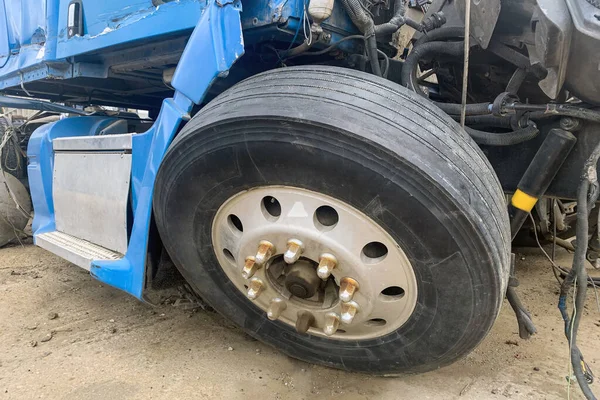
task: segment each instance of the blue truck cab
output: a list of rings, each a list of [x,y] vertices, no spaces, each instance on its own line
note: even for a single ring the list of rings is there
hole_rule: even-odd
[[[0,0],[0,106],[34,109],[39,112],[14,128],[0,124],[4,140],[27,153],[26,178],[33,203],[33,235],[35,244],[87,270],[96,279],[148,302],[158,273],[172,267],[197,295],[253,336],[296,358],[342,369],[379,374],[424,372],[452,363],[476,347],[493,325],[505,296],[516,313],[521,338],[536,332],[529,313],[517,297],[511,241],[539,232],[544,240],[573,236],[576,218],[583,233],[598,225],[589,213],[599,193],[594,167],[598,160],[600,113],[599,63],[600,25],[597,0],[463,1],[375,0]],[[598,232],[590,238],[579,232],[577,258],[593,255]],[[583,391],[588,367],[575,346],[573,366]],[[586,281],[580,261],[569,276]],[[51,123],[34,125],[36,120],[52,115]],[[563,297],[563,316],[569,325]]]

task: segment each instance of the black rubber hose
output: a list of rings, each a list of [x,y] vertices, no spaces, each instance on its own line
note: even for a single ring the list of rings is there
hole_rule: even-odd
[[[491,103],[475,103],[473,104],[466,104],[466,115],[470,116],[483,115],[491,115]],[[453,103],[446,103],[434,102],[438,107],[448,114],[453,115],[460,115],[461,104]]]
[[[432,31],[428,33],[424,33],[414,44],[414,48],[420,45],[428,42],[437,41],[445,39],[449,39],[453,38],[460,39],[464,38],[464,27],[442,27]]]
[[[401,26],[405,24],[405,18],[404,18],[406,7],[406,0],[396,0],[395,5],[395,12],[393,16],[389,22],[381,24],[374,26],[375,36],[383,36],[390,35],[396,32]]]
[[[595,122],[600,122],[600,111],[588,109],[581,107],[565,104],[550,104],[542,105],[520,104],[514,104],[509,106],[507,108],[522,111],[534,111],[530,114],[530,118],[538,118],[558,116],[568,116],[582,119]]]
[[[367,53],[370,62],[372,73],[378,76],[382,76],[381,68],[379,63],[376,38],[373,34],[366,39]]]
[[[373,19],[365,9],[360,0],[341,0],[342,4],[352,21],[366,38],[366,50],[368,58],[369,58],[372,71],[375,75],[381,76],[381,69],[378,61],[377,44],[375,35]]]
[[[491,115],[474,115],[472,116],[467,116],[465,123],[468,126],[482,126],[502,128],[511,128],[511,117],[502,117]],[[457,121],[461,120],[459,115],[449,115]]]
[[[424,94],[418,87],[416,73],[417,67],[420,60],[424,58],[432,55],[436,56],[440,54],[449,55],[459,57],[463,55],[463,41],[447,43],[445,42],[430,42],[417,46],[413,47],[413,49],[407,57],[403,65],[401,75],[401,81],[402,85],[424,96]]]
[[[518,129],[514,131],[506,133],[494,133],[477,130],[469,127],[465,127],[465,131],[472,137],[475,142],[481,145],[496,146],[508,146],[518,144],[532,139],[538,135],[539,131],[537,127],[533,125],[531,125],[524,128]]]

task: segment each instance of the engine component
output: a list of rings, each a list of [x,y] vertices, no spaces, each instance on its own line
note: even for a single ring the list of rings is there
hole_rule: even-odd
[[[538,198],[544,194],[573,147],[577,139],[572,133],[559,129],[552,129],[540,147],[519,183],[517,189],[512,198],[509,208],[509,213],[511,221],[511,233],[513,240],[530,212],[537,202]]]
[[[334,4],[334,0],[311,0],[309,4],[308,11],[309,14],[313,20],[313,24],[314,23],[319,25],[323,21],[331,16]]]
[[[547,96],[553,99],[557,98],[562,88],[566,75],[573,25],[565,2],[553,0],[537,0],[537,7],[532,17],[532,24],[535,30],[535,45],[528,47],[529,51],[531,64],[540,63],[547,69],[548,73],[547,77],[539,82],[539,86]]]
[[[562,1],[548,0],[537,0],[537,6],[532,18],[532,24],[535,34],[535,46],[528,46],[531,63],[539,62],[548,69],[548,76],[539,83],[540,88],[551,98],[556,99],[563,86],[571,91],[573,95],[586,102],[600,105],[600,54],[597,50],[600,46],[600,11],[587,1],[583,0],[566,0]]]
[[[570,51],[570,55],[565,80],[565,87],[582,100],[594,104],[600,105],[600,54],[598,50],[600,46],[600,10],[588,2],[580,0],[567,0],[567,5],[572,18],[574,27]]]

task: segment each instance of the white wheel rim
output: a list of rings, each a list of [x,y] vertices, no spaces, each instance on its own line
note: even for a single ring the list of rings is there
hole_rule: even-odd
[[[212,240],[215,253],[222,269],[234,285],[270,317],[303,331],[308,327],[307,333],[342,340],[365,340],[383,336],[400,328],[412,314],[417,300],[417,284],[412,266],[405,253],[387,232],[369,217],[345,203],[329,196],[304,189],[285,186],[270,186],[257,188],[234,195],[221,206],[213,221]],[[309,265],[316,266],[325,254],[333,255],[337,261],[329,279],[320,285],[316,295],[308,300],[292,295],[286,285],[296,292],[313,289],[317,286],[310,272]],[[275,249],[266,262],[247,279],[242,274],[246,258],[256,259],[260,241],[270,242]],[[282,258],[290,243],[290,252],[287,256],[294,255],[294,243],[301,245],[301,261],[295,264],[307,278],[292,285],[289,273],[281,275],[275,271],[292,268]],[[351,278],[358,283],[358,288],[351,296],[348,291],[340,297],[340,286],[344,278]],[[279,216],[271,215],[273,205],[279,203],[281,212]],[[330,226],[323,225],[319,220],[329,224],[335,221],[335,214],[338,222]],[[353,280],[345,280],[348,284],[351,292]],[[264,198],[277,200],[265,203]],[[354,317],[349,317],[356,310]]]

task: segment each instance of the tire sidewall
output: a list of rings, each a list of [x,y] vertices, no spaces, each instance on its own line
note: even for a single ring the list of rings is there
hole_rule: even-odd
[[[244,129],[239,130],[239,121],[221,121],[218,125],[199,127],[178,141],[177,150],[168,154],[163,163],[170,166],[160,170],[157,185],[164,186],[156,219],[167,250],[186,279],[215,309],[242,327],[250,334],[275,346],[291,356],[311,362],[347,369],[374,373],[421,372],[451,363],[477,345],[495,320],[503,294],[502,281],[484,240],[465,209],[468,205],[458,203],[445,190],[413,166],[407,165],[378,144],[322,126],[313,126],[310,133],[295,120],[270,118],[244,122]],[[418,284],[417,305],[410,319],[395,332],[379,338],[360,341],[341,341],[298,333],[287,324],[268,320],[264,311],[260,310],[233,285],[219,265],[211,239],[212,224],[216,212],[227,199],[245,190],[269,185],[287,185],[319,192],[343,201],[361,211],[382,226],[404,250],[413,266]]]

